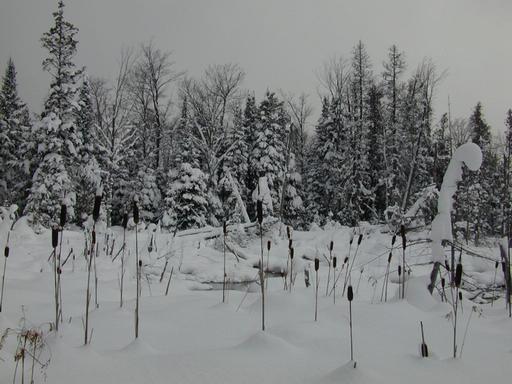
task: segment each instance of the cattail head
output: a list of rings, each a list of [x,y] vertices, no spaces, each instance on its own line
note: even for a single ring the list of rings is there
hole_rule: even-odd
[[[319,269],[319,260],[320,259],[316,258],[314,260],[314,267],[315,271],[318,271]]]
[[[136,225],[139,221],[139,209],[136,201],[133,201],[133,219]]]
[[[499,263],[497,260],[495,263],[495,269],[497,269],[499,265]]]
[[[395,243],[396,241],[396,234],[394,234],[392,238],[392,247]]]
[[[96,194],[95,196],[93,212],[93,219],[95,222],[99,219],[100,213],[101,202],[102,198],[101,194]]]
[[[358,240],[358,247],[361,243],[363,238],[363,234],[360,234]]]
[[[458,263],[456,267],[455,282],[456,287],[459,288],[461,284],[462,278],[462,274],[463,270],[462,265],[461,263]]]
[[[94,229],[92,232],[92,244],[96,244],[96,233]]]
[[[58,229],[55,225],[53,228],[52,226],[52,247],[55,248],[58,246]]]
[[[347,257],[345,257],[344,262],[344,264],[348,263],[349,258]]]
[[[60,227],[63,229],[66,223],[67,215],[67,206],[66,204],[62,204],[61,206],[60,217]]]
[[[271,242],[269,239],[267,242],[267,250],[270,251],[271,249]]]
[[[347,296],[349,302],[350,300],[350,303],[353,299],[353,289],[351,285],[349,285],[348,287]]]
[[[463,292],[459,291],[459,300],[462,300],[462,293]]]
[[[142,267],[142,260],[139,259],[138,264],[139,268]]]
[[[401,234],[402,242],[402,246],[405,251],[406,247],[406,243],[407,243],[406,239],[406,235],[405,226],[403,225],[401,225]]]
[[[57,274],[59,274],[59,276],[62,272],[61,268],[59,266],[57,269]]]
[[[129,218],[128,213],[124,213],[123,218],[122,225],[124,229],[126,229],[128,224]]]
[[[291,234],[290,227],[288,226],[286,227],[287,237],[289,239],[291,239]]]
[[[333,268],[336,268],[337,264],[337,258],[335,255],[333,258]]]
[[[7,258],[9,255],[9,250],[10,252],[9,247],[10,246],[6,246],[4,249],[4,256]]]
[[[450,267],[448,263],[449,262],[445,260],[445,267],[448,272],[450,271]]]
[[[398,275],[401,276],[402,270],[401,265],[399,265],[398,268]]]
[[[223,233],[225,237],[227,234],[227,224],[225,220],[223,223]]]
[[[388,265],[391,261],[392,257],[392,252],[390,252],[388,256]]]
[[[445,278],[441,278],[441,285],[444,290],[445,287]]]
[[[294,247],[290,248],[290,259],[293,260],[294,256],[294,248],[292,248]]]
[[[333,249],[334,244],[332,240],[331,239],[329,249],[332,253]]]
[[[261,225],[263,221],[263,204],[261,200],[258,200],[257,203],[257,219],[259,224]]]

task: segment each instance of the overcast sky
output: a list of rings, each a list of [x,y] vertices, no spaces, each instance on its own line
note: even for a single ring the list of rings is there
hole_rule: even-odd
[[[159,48],[173,52],[177,67],[196,77],[207,65],[236,62],[247,72],[244,87],[256,91],[256,97],[261,97],[267,88],[309,93],[318,113],[317,80],[315,73],[324,61],[335,54],[349,58],[352,47],[360,39],[365,43],[373,62],[373,70],[380,74],[387,49],[393,43],[405,52],[409,68],[414,69],[423,57],[432,57],[440,71],[447,70],[447,76],[439,87],[436,100],[436,115],[446,111],[448,95],[450,96],[453,116],[467,117],[476,103],[481,100],[488,121],[496,131],[503,131],[506,110],[512,106],[512,1],[505,0],[192,0],[66,0],[66,17],[79,28],[79,52],[76,63],[85,65],[91,75],[112,78],[116,69],[116,62],[122,46],[135,46],[152,38]],[[0,0],[0,67],[3,72],[9,56],[13,57],[17,68],[20,93],[34,111],[40,111],[50,81],[40,67],[45,53],[40,44],[40,37],[51,25],[51,12],[56,8],[57,0]]]

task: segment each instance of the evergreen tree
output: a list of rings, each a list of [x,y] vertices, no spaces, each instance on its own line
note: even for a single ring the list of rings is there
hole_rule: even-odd
[[[283,104],[277,98],[274,93],[267,91],[265,99],[261,103],[259,109],[259,121],[257,127],[257,133],[256,140],[252,155],[252,166],[256,174],[260,177],[266,176],[272,198],[272,202],[274,209],[280,207],[282,189],[285,173],[285,166],[286,140],[289,127],[288,120],[283,108]]]
[[[258,179],[258,175],[253,163],[253,152],[254,154],[257,139],[258,119],[258,110],[255,98],[253,95],[247,97],[243,118],[243,141],[246,148],[246,157],[245,166],[247,169],[246,174],[244,179],[239,181],[244,183],[244,188],[245,194],[242,196],[246,204],[247,211],[250,218],[255,219],[256,215],[256,208],[252,200],[252,191],[254,191],[257,185]]]
[[[0,147],[0,166],[3,171],[0,180],[0,205],[17,204],[22,212],[24,206],[27,192],[27,190],[30,186],[30,172],[32,164],[32,160],[31,145],[33,144],[31,134],[31,126],[28,109],[18,96],[16,76],[16,70],[12,59],[9,59],[7,67],[2,82],[0,93],[0,140],[2,144]]]
[[[76,124],[75,107],[78,101],[78,90],[77,85],[81,71],[76,69],[73,60],[76,53],[78,41],[76,39],[77,29],[64,18],[64,1],[59,1],[57,11],[53,13],[54,24],[48,32],[44,33],[41,40],[43,48],[47,49],[49,55],[43,62],[43,67],[51,76],[50,92],[46,100],[42,123],[38,128],[37,132],[39,144],[38,148],[39,166],[35,173],[26,211],[32,214],[32,219],[33,224],[49,225],[58,218],[52,216],[55,212],[55,207],[66,201],[68,205],[68,217],[74,221],[76,196],[76,188],[71,177],[74,172],[71,168],[78,166],[79,155],[82,144],[82,136]],[[51,184],[53,188],[46,188]]]

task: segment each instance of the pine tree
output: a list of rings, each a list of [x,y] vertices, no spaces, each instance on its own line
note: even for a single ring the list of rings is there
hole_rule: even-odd
[[[258,175],[253,163],[253,155],[255,148],[257,139],[258,119],[258,109],[256,103],[255,97],[252,95],[247,97],[243,118],[243,141],[246,148],[247,154],[246,162],[245,166],[247,170],[245,177],[240,182],[244,184],[244,188],[245,194],[242,196],[246,204],[247,211],[250,218],[255,219],[256,217],[256,207],[252,200],[252,191],[254,191],[257,185],[258,179]]]
[[[0,148],[0,166],[3,171],[0,180],[0,205],[17,204],[21,211],[24,207],[26,196],[26,192],[30,185],[30,172],[32,164],[31,147],[32,143],[31,130],[31,124],[28,109],[18,96],[16,76],[16,70],[12,59],[9,59],[7,67],[2,82],[0,93],[0,140],[2,144]]]
[[[286,140],[289,127],[288,120],[283,108],[283,104],[277,98],[274,93],[267,91],[265,99],[261,103],[259,109],[259,121],[257,127],[257,136],[252,155],[252,166],[256,174],[260,177],[266,176],[272,199],[273,208],[280,207],[282,189],[286,164],[285,165]]]
[[[50,91],[45,103],[42,122],[37,131],[38,139],[40,143],[38,156],[41,160],[35,173],[26,211],[32,215],[32,224],[50,225],[54,219],[55,207],[60,206],[65,200],[68,204],[68,215],[70,220],[74,220],[76,196],[76,188],[71,177],[73,167],[77,165],[82,144],[82,136],[76,125],[75,108],[78,101],[78,93],[77,83],[82,71],[76,69],[73,60],[76,53],[78,42],[75,37],[78,31],[73,25],[64,19],[64,1],[59,1],[57,11],[53,13],[54,24],[48,32],[44,33],[41,40],[43,48],[47,49],[49,55],[43,62],[43,67],[51,76]]]
[[[100,185],[102,180],[100,167],[96,157],[98,153],[93,129],[94,113],[91,97],[91,92],[90,83],[85,77],[79,90],[78,101],[75,110],[76,127],[82,139],[82,144],[79,148],[78,155],[76,162],[77,166],[70,167],[70,172],[76,192],[76,198],[75,217],[77,224],[81,224],[91,212],[90,209],[94,202],[94,193]]]
[[[188,163],[182,163],[179,168],[176,179],[170,185],[168,191],[168,195],[166,199],[166,205],[169,207],[165,214],[162,224],[167,227],[174,227],[180,230],[204,227],[207,223],[208,203],[207,196],[206,175],[198,168],[194,168]]]

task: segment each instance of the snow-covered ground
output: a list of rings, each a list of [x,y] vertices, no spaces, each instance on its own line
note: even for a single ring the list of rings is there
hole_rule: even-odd
[[[431,297],[426,288],[429,273],[431,253],[427,233],[410,233],[406,257],[411,273],[406,285],[406,300],[398,300],[397,267],[403,254],[399,239],[393,253],[387,303],[380,300],[392,237],[381,227],[362,228],[363,239],[354,262],[351,280],[356,295],[352,303],[355,369],[350,360],[349,308],[347,299],[342,294],[346,265],[338,282],[335,305],[333,295],[326,296],[328,245],[334,240],[334,254],[338,260],[337,274],[348,255],[353,262],[359,231],[350,248],[348,243],[355,230],[335,226],[292,234],[295,257],[294,271],[298,272],[292,292],[283,291],[284,280],[277,273],[286,269],[288,241],[285,231],[275,228],[263,237],[265,264],[267,259],[266,243],[272,241],[268,267],[276,274],[268,280],[266,303],[266,332],[261,331],[261,305],[259,289],[256,283],[260,243],[253,227],[251,236],[230,227],[227,257],[227,274],[231,284],[226,303],[222,304],[223,242],[211,236],[222,231],[217,229],[173,235],[144,230],[138,234],[139,251],[143,264],[143,273],[139,339],[134,339],[135,279],[135,232],[130,230],[127,235],[125,302],[121,309],[119,303],[120,256],[111,261],[120,248],[123,236],[122,228],[113,228],[109,240],[115,239],[111,256],[102,250],[97,258],[98,308],[94,305],[95,292],[93,287],[91,319],[92,343],[83,347],[86,274],[83,231],[64,231],[63,260],[74,249],[62,272],[63,320],[58,333],[48,331],[50,322],[54,320],[52,264],[48,260],[51,250],[51,235],[49,231],[36,236],[22,220],[15,225],[10,237],[3,308],[0,314],[0,332],[11,329],[0,351],[0,383],[12,382],[16,365],[14,357],[18,341],[15,333],[23,327],[40,327],[44,332],[45,344],[39,362],[50,360],[45,370],[36,365],[35,382],[50,383],[404,383],[413,381],[418,384],[439,382],[462,383],[503,382],[512,376],[512,320],[507,317],[503,297],[491,304],[467,300],[479,291],[463,291],[462,310],[459,314],[458,344],[462,357],[453,360],[453,333],[450,304],[442,302],[438,291]],[[494,261],[498,256],[497,250],[481,248],[479,252],[488,256],[489,260],[466,257],[463,262],[467,280],[466,286],[494,282]],[[314,322],[315,280],[312,260],[320,257],[318,321]],[[420,320],[424,323],[426,341],[432,357],[420,358]],[[0,247],[4,247],[10,223],[4,221],[0,226]],[[309,270],[312,285],[307,289],[304,280],[304,269]],[[105,233],[98,231],[100,249],[105,247]],[[25,364],[26,383],[32,360],[27,358]],[[173,273],[168,296],[165,291],[171,269]],[[161,283],[160,277],[167,259],[169,263]],[[498,271],[496,282],[503,283],[502,273]],[[17,382],[21,382],[21,364],[17,371]],[[465,331],[471,315],[471,321],[462,347]]]

